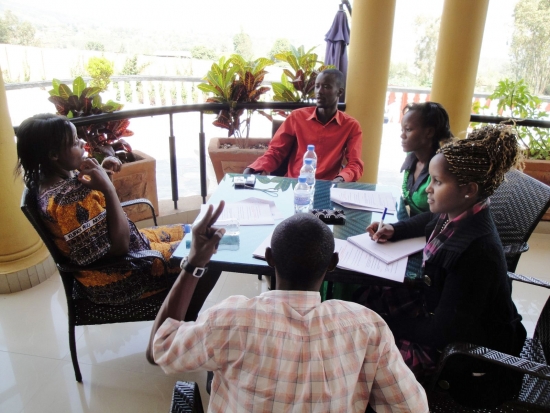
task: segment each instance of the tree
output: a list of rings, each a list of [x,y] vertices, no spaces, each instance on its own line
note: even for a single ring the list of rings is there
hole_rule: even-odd
[[[550,0],[519,0],[514,11],[514,29],[511,46],[511,60],[516,80],[523,78],[533,93],[541,94],[550,83]]]
[[[90,41],[86,43],[85,48],[86,50],[99,51],[105,51],[105,48],[103,44],[98,42],[92,41]]]
[[[249,35],[241,31],[240,33],[236,34],[233,38],[234,50],[235,54],[242,56],[246,61],[252,60],[253,54],[252,47],[252,43],[251,39]]]
[[[274,60],[275,55],[291,50],[291,45],[288,39],[284,38],[278,38],[274,43],[269,53],[268,57],[272,60]]]
[[[191,50],[191,56],[196,59],[205,60],[216,60],[217,58],[217,54],[215,50],[203,45],[196,45],[198,46],[194,46]]]
[[[32,46],[37,45],[36,32],[32,24],[26,21],[20,21],[10,10],[6,10],[3,18],[0,18],[0,43],[4,43],[28,46]]]
[[[114,71],[113,63],[104,57],[91,57],[88,62],[86,69],[92,78],[90,85],[93,87],[99,87],[102,91],[106,91],[107,87],[110,82],[110,77]]]
[[[415,59],[414,63],[418,71],[418,75],[419,83],[424,86],[429,86],[432,82],[435,63],[437,44],[438,41],[440,18],[435,19],[424,16],[418,16],[415,21],[418,33],[420,34],[415,47]]]

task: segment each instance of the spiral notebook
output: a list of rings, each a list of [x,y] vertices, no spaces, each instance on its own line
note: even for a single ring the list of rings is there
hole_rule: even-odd
[[[347,240],[353,244],[387,264],[389,264],[400,259],[411,255],[424,249],[426,244],[425,237],[419,237],[393,242],[389,241],[384,243],[380,243],[373,241],[368,233],[366,233],[359,235],[347,238]]]

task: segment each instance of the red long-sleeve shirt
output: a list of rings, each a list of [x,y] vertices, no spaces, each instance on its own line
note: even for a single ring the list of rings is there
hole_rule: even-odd
[[[324,125],[316,118],[316,107],[308,107],[294,110],[277,131],[272,140],[266,153],[249,166],[256,170],[270,172],[275,170],[291,152],[286,176],[297,178],[303,163],[303,157],[309,144],[313,144],[318,158],[316,174],[316,179],[332,180],[338,175],[342,176],[345,181],[356,181],[363,175],[363,163],[361,159],[362,141],[362,132],[358,121],[341,111],[337,111],[334,117]],[[343,158],[347,159],[347,165],[340,171]]]

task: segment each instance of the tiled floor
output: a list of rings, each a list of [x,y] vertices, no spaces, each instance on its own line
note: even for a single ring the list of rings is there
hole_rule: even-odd
[[[172,390],[176,380],[198,381],[205,409],[208,402],[208,396],[205,389],[206,372],[167,376],[158,368],[147,364],[144,354],[152,323],[145,322],[83,327],[77,327],[77,351],[83,378],[82,385],[75,381],[68,345],[66,303],[60,277],[56,274],[45,282],[29,290],[0,296],[0,413],[24,413],[99,412],[103,413],[136,412],[167,412],[170,405]],[[231,295],[238,294],[253,297],[267,290],[267,281],[259,281],[255,275],[223,273],[202,309],[207,308]],[[400,177],[397,173],[402,161],[401,150],[398,124],[387,124],[385,128],[379,171],[379,182],[388,185],[400,185]],[[531,249],[521,259],[517,272],[550,280],[550,234],[534,234],[530,241]],[[528,333],[532,335],[537,317],[548,297],[550,290],[514,283],[513,295],[518,309],[522,314]]]
[[[8,295],[0,295],[0,412],[11,413],[106,412],[168,412],[173,386],[176,380],[198,381],[205,408],[209,400],[204,386],[206,374],[202,372],[175,376],[166,376],[159,368],[149,365],[145,359],[144,352],[152,322],[145,322],[83,327],[77,327],[77,342],[78,354],[84,382],[79,385],[75,380],[68,347],[66,308],[65,298],[59,276],[55,275],[49,280],[29,290]],[[259,281],[255,275],[224,273],[205,304],[206,308],[233,294],[241,294],[251,297],[267,290],[267,281]],[[521,259],[517,272],[550,280],[550,254],[550,235],[534,234],[530,241],[531,249]],[[525,325],[531,335],[537,318],[550,292],[539,288],[515,283],[513,295],[518,308],[523,315]]]

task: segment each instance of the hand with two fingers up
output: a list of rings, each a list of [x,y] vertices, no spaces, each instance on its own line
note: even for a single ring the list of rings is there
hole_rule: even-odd
[[[384,243],[393,237],[395,231],[393,225],[383,223],[381,226],[379,222],[374,222],[365,229],[370,236],[372,240],[380,243]]]
[[[225,233],[225,228],[217,228],[213,226],[221,214],[224,208],[225,202],[221,201],[217,208],[214,210],[213,206],[209,205],[205,215],[198,223],[193,226],[192,233],[192,238],[190,252],[188,256],[188,262],[195,267],[205,267],[209,262],[213,254],[216,253],[220,241]]]

